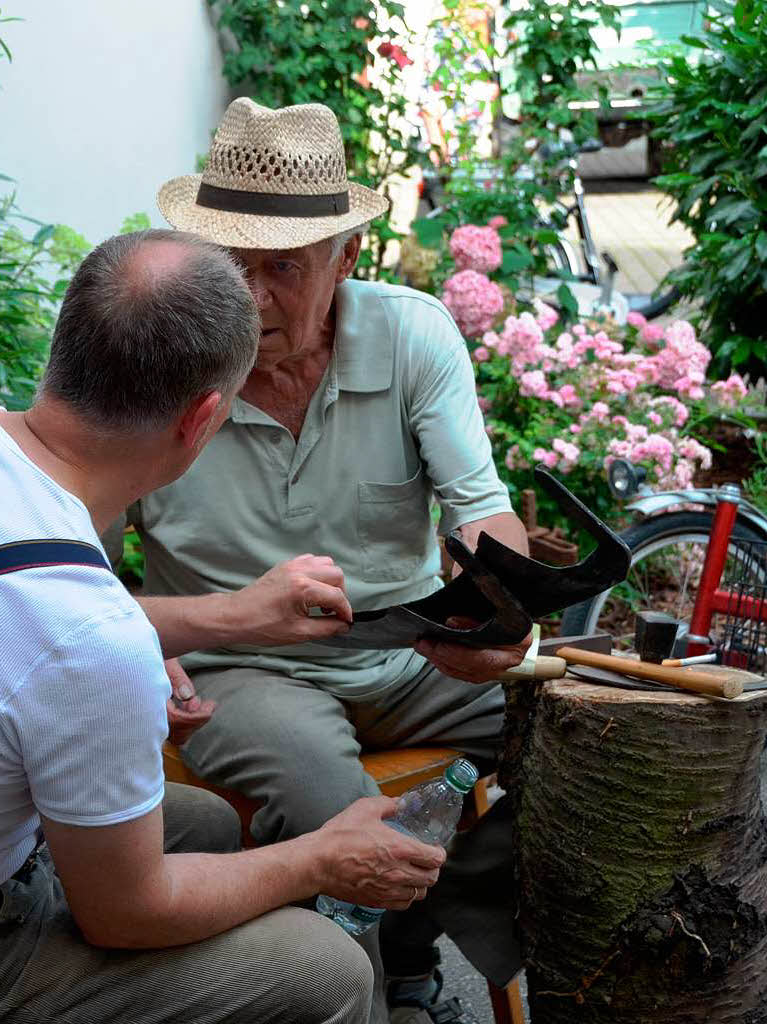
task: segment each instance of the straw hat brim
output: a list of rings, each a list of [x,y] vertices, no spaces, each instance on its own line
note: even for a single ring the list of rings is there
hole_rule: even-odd
[[[372,190],[355,183],[349,183],[349,213],[320,217],[289,217],[255,214],[234,213],[200,206],[195,202],[202,174],[175,177],[163,185],[157,196],[158,207],[166,221],[174,228],[195,234],[210,241],[229,247],[263,249],[289,249],[308,245],[362,225],[382,214],[388,209],[388,201]]]

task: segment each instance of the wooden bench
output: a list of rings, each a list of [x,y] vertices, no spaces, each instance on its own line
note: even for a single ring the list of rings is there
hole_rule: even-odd
[[[416,784],[441,775],[452,760],[461,755],[453,748],[421,747],[400,749],[366,754],[360,758],[365,769],[386,796],[397,797]],[[218,786],[194,775],[184,763],[177,747],[166,741],[163,751],[165,776],[168,781],[202,787],[222,797],[235,809],[241,819],[243,848],[252,848],[255,844],[250,833],[251,817],[260,806],[259,802],[233,790]],[[525,1024],[518,979],[515,979],[503,989],[487,982],[496,1024]],[[465,827],[488,809],[487,788],[488,778],[479,780],[472,794],[472,802],[465,810],[461,825]]]

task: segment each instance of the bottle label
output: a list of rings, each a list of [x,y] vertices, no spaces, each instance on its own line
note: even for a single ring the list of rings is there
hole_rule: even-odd
[[[382,908],[378,908],[366,907],[362,905],[354,905],[348,912],[349,917],[356,921],[366,924],[371,924],[376,922],[383,915],[384,911]]]

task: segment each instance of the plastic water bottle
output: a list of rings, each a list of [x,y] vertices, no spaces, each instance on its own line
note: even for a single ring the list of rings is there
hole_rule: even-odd
[[[405,834],[428,844],[445,846],[455,832],[461,813],[464,795],[472,790],[478,778],[478,771],[470,761],[460,758],[452,762],[446,769],[443,777],[416,785],[400,797],[396,814],[393,818],[385,819],[385,824]],[[385,909],[353,904],[320,894],[315,905],[318,912],[332,919],[352,935],[359,935],[370,929],[385,914]]]

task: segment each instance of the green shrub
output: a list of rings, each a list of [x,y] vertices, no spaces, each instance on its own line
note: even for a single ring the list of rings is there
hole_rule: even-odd
[[[366,0],[283,0],[278,5],[271,0],[208,0],[219,11],[219,25],[235,43],[224,59],[224,74],[231,86],[250,95],[258,104],[274,108],[293,104],[322,103],[331,108],[339,120],[350,178],[387,196],[392,175],[404,172],[417,161],[417,132],[406,120],[406,101],[401,82],[402,69],[411,62],[401,47],[411,39],[403,20],[404,7],[392,0],[377,0],[374,23],[372,5]],[[382,277],[384,256],[388,241],[399,238],[384,216],[374,221],[357,268],[359,277]],[[374,59],[370,45],[374,37],[379,58],[373,82],[367,78]]]
[[[682,37],[682,41],[702,52],[697,65],[676,54],[660,61],[662,84],[655,90],[660,102],[650,114],[656,125],[655,135],[665,146],[664,174],[655,181],[675,200],[674,217],[691,230],[696,240],[685,254],[685,265],[670,275],[683,294],[701,305],[697,320],[701,335],[714,355],[714,368],[721,377],[732,366],[758,377],[767,373],[766,331],[767,309],[767,10],[762,0],[718,0],[710,8],[701,37]]]
[[[71,229],[60,225],[45,225],[21,214],[15,204],[13,194],[0,199],[0,403],[12,410],[24,409],[30,404],[46,361],[58,307],[76,266],[90,247],[84,239]]]

